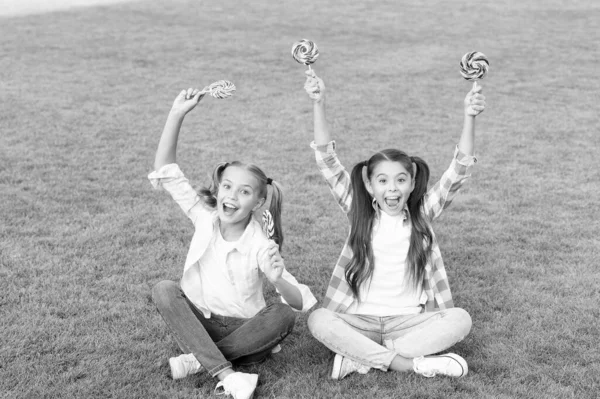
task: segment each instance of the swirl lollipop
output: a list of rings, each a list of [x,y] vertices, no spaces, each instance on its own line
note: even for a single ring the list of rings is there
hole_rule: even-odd
[[[317,45],[313,42],[307,39],[303,39],[298,42],[294,43],[293,47],[291,51],[292,56],[297,62],[308,66],[309,70],[311,68],[310,64],[313,64],[317,59],[319,55],[319,51]]]
[[[269,210],[265,210],[262,215],[263,225],[263,229],[268,239],[274,239],[274,235],[275,233],[274,228],[274,224],[273,220],[272,215]]]
[[[475,82],[480,79],[484,78],[488,71],[489,66],[489,62],[484,54],[480,52],[467,52],[462,58],[460,64],[461,70],[460,72],[464,79]]]
[[[199,94],[203,94],[207,93],[211,95],[211,96],[215,98],[222,99],[229,97],[236,91],[236,87],[232,82],[225,80],[219,80],[205,87]],[[192,98],[187,96],[186,96],[186,99]]]

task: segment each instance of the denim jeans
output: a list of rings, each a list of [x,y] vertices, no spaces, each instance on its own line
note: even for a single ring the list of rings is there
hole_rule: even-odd
[[[365,365],[386,371],[396,355],[408,358],[412,358],[437,353],[450,347],[461,340],[469,333],[471,326],[471,319],[468,313],[460,308],[452,308],[440,311],[398,316],[379,317],[375,316],[336,313],[324,308],[316,309],[309,317],[308,326],[313,336],[332,351]]]
[[[232,366],[232,362],[245,365],[259,362],[265,359],[276,345],[280,342],[292,331],[295,321],[295,313],[289,306],[282,303],[273,304],[264,308],[251,319],[221,316],[214,314],[208,319],[192,304],[182,291],[178,283],[169,280],[159,282],[153,289],[152,293],[153,301],[184,354],[192,353],[209,374],[215,376],[225,369]]]

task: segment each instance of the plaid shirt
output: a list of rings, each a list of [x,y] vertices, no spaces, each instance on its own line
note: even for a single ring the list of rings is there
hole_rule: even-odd
[[[469,177],[468,170],[478,160],[474,157],[464,154],[456,148],[450,166],[435,185],[431,187],[425,195],[422,211],[426,219],[429,223],[436,219],[451,202],[465,181]],[[454,307],[449,284],[437,240],[433,234],[432,249],[425,267],[421,304],[426,312]],[[339,160],[335,152],[335,142],[331,140],[328,144],[318,146],[312,141],[311,146],[315,151],[315,155],[318,166],[338,204],[344,213],[348,214],[352,198],[350,187],[351,182],[349,174]],[[345,278],[345,269],[352,258],[353,254],[347,240],[335,267],[326,292],[323,307],[336,312],[345,313],[354,300],[351,289]]]

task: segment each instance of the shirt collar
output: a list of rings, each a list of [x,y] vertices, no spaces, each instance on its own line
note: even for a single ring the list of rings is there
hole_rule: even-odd
[[[245,255],[249,254],[252,247],[252,242],[255,235],[258,223],[252,215],[249,222],[244,231],[242,235],[233,245],[232,249],[235,249],[242,254]],[[220,229],[220,221],[215,213],[214,220],[214,225],[216,229]],[[259,225],[258,229],[260,229]]]

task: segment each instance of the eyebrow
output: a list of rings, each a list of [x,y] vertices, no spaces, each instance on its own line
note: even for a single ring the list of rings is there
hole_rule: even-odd
[[[408,176],[408,173],[406,172],[400,172],[400,173],[395,176],[399,176],[404,175]],[[388,175],[384,173],[381,173],[376,176],[378,178],[382,176],[387,177],[388,177]]]

